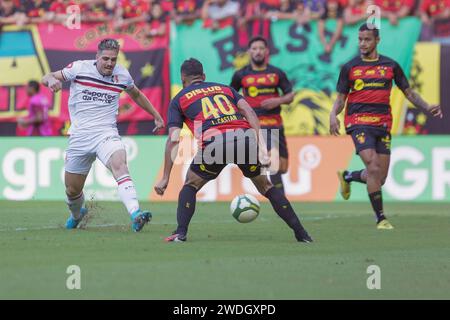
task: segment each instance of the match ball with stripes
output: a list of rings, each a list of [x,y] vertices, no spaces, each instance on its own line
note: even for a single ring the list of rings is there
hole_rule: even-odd
[[[260,210],[260,204],[258,200],[253,196],[249,194],[245,194],[243,195],[239,195],[235,197],[232,201],[230,206],[230,210],[232,215],[238,222],[243,223],[247,223],[252,221],[256,219],[259,214]]]

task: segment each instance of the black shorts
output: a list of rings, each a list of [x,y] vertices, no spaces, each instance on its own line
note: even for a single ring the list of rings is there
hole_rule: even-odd
[[[270,127],[264,127],[260,129],[263,130],[267,130],[265,131],[267,132],[262,135],[266,138],[266,142],[268,151],[269,151],[273,148],[277,148],[279,152],[279,156],[283,158],[288,158],[288,154],[287,143],[283,127],[278,128]]]
[[[367,127],[360,127],[353,129],[349,132],[348,132],[352,137],[356,150],[356,154],[366,149],[373,149],[379,154],[385,154],[389,155],[391,152],[391,135],[388,131],[376,128],[365,126]]]
[[[226,134],[213,137],[211,142],[205,144],[203,149],[198,151],[191,164],[190,169],[202,178],[206,180],[214,180],[226,166],[233,163],[239,167],[245,177],[252,178],[261,174],[261,167],[258,158],[258,148],[255,136],[249,132],[249,134],[244,136],[229,136]]]

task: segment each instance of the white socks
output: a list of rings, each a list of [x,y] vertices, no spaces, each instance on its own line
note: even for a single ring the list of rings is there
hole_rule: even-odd
[[[66,202],[72,215],[74,219],[78,220],[80,217],[80,210],[82,207],[84,203],[84,195],[82,191],[79,195],[71,199],[68,196]]]
[[[130,215],[139,209],[139,204],[137,198],[137,194],[133,182],[128,174],[127,174],[120,177],[116,180],[118,184],[118,194],[121,200],[127,209],[127,210]]]

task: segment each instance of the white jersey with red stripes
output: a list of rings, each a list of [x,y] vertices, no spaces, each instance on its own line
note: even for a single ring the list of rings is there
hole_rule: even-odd
[[[100,131],[110,128],[116,128],[116,121],[119,105],[119,96],[122,91],[130,89],[134,86],[134,82],[127,69],[117,64],[114,69],[112,75],[108,76],[101,75],[97,69],[96,64],[96,60],[80,60],[72,63],[62,69],[62,75],[66,81],[71,81],[70,94],[68,104],[71,123],[69,134],[83,134]]]

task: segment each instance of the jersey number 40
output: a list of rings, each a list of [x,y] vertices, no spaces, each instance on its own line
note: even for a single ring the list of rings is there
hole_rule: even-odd
[[[211,117],[215,118],[219,118],[225,115],[232,115],[236,113],[235,108],[226,95],[219,94],[211,97],[206,97],[201,99],[202,108],[203,116],[205,120]]]

